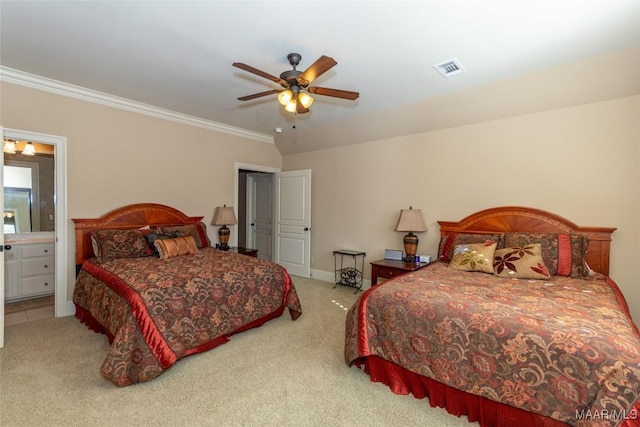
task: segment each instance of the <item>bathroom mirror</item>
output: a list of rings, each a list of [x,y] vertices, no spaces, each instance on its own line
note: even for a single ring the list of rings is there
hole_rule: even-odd
[[[3,182],[4,186],[4,201],[3,224],[4,234],[14,234],[55,231],[55,192],[54,171],[55,165],[52,145],[36,144],[37,155],[28,156],[18,152],[14,154],[4,152]],[[45,152],[44,147],[50,147],[50,153]]]
[[[4,234],[19,233],[27,233],[33,231],[32,216],[32,190],[29,188],[20,188],[4,187]]]

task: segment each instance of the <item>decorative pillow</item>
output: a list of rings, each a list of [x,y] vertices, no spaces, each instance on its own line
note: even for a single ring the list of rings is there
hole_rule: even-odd
[[[586,255],[589,242],[588,236],[580,235],[574,235],[558,234],[559,244],[559,264],[558,275],[564,275],[576,278],[583,278],[588,275],[589,270],[586,265]],[[560,265],[569,267],[565,267],[561,269]]]
[[[545,265],[542,255],[541,245],[536,243],[522,247],[511,247],[496,250],[494,256],[494,262],[493,266],[495,274],[501,277],[507,277],[525,279],[549,279],[550,275]]]
[[[168,239],[159,239],[155,240],[154,244],[160,254],[160,258],[165,259],[173,257],[197,253],[198,251],[194,237],[190,235],[189,236],[179,237]]]
[[[542,256],[547,267],[550,275],[570,276],[577,278],[582,278],[588,275],[589,270],[586,266],[585,258],[587,249],[589,242],[588,236],[568,234],[542,233],[519,233],[511,232],[504,235],[504,247],[522,247],[536,243],[540,243],[542,252]]]
[[[159,233],[154,230],[146,235],[145,236],[150,246],[153,250],[156,255],[160,256],[159,252],[155,245],[155,241],[159,239],[169,239],[178,237],[178,233]]]
[[[139,230],[100,230],[93,233],[91,237],[94,254],[98,259],[99,263],[121,258],[132,258],[150,256],[154,253],[144,236],[143,232]]]
[[[459,245],[455,246],[450,264],[450,267],[457,270],[470,271],[478,271],[488,273],[494,273],[493,266],[494,254],[496,250],[497,243],[489,241],[482,243],[476,243]]]
[[[177,236],[186,236],[191,235],[194,237],[198,250],[212,245],[207,235],[206,226],[203,222],[200,222],[195,224],[190,224],[178,226],[162,226],[157,228],[158,232],[164,234],[177,233]]]
[[[438,254],[438,258],[440,261],[447,262],[451,261],[452,255],[452,249],[459,245],[475,243],[484,243],[488,241],[497,243],[497,247],[501,247],[502,235],[500,234],[485,234],[463,233],[453,233],[441,238]]]
[[[558,275],[559,257],[559,251],[558,234],[552,233],[531,233],[509,232],[504,234],[504,247],[525,247],[536,243],[540,244],[541,248],[542,257],[550,275]],[[568,275],[569,271],[568,271],[563,275]]]

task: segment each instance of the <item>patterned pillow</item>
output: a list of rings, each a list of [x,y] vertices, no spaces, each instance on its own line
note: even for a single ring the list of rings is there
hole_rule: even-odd
[[[529,233],[509,232],[504,234],[504,247],[525,247],[537,243],[541,245],[541,249],[542,257],[550,275],[558,275],[559,251],[558,234],[552,233]]]
[[[149,256],[154,254],[145,237],[141,230],[100,230],[93,233],[91,237],[94,254],[100,263],[122,258],[132,258]]]
[[[488,273],[494,273],[493,266],[494,254],[496,250],[497,243],[488,241],[484,243],[476,243],[459,245],[455,246],[450,264],[451,269],[467,271],[478,271]]]
[[[568,275],[575,278],[583,278],[587,276],[589,271],[585,260],[589,243],[589,239],[588,236],[580,235],[571,235],[559,234],[559,263],[562,263],[564,257],[570,257],[570,271]],[[564,249],[567,238],[570,249],[566,250]],[[560,276],[560,271],[558,273]]]
[[[189,236],[179,237],[168,239],[159,239],[155,240],[154,244],[160,254],[160,258],[165,259],[173,257],[197,253],[198,251],[194,237],[190,235]]]
[[[541,245],[536,243],[522,247],[511,247],[496,250],[494,256],[494,262],[493,266],[495,274],[501,277],[507,277],[525,279],[549,279],[550,275],[545,265],[542,255]]]
[[[203,222],[199,223],[177,226],[162,226],[157,228],[158,232],[165,234],[175,233],[179,236],[186,236],[191,235],[194,237],[198,250],[212,245],[207,235],[206,226]]]
[[[160,256],[157,248],[155,245],[155,241],[161,239],[169,239],[178,237],[178,233],[169,233],[165,234],[156,232],[158,230],[153,230],[145,235],[146,238],[150,246],[153,250],[156,255]]]
[[[588,237],[583,235],[578,235],[547,233],[519,233],[511,232],[504,235],[504,247],[523,247],[532,244],[537,243],[541,244],[542,256],[547,267],[550,275],[571,276],[571,277],[582,278],[588,275],[588,269],[585,262],[586,253],[589,241]]]
[[[495,242],[497,243],[497,247],[501,247],[502,235],[500,234],[485,234],[463,233],[453,233],[441,238],[438,254],[438,259],[443,262],[447,262],[451,261],[453,249],[458,245],[474,243],[484,243],[488,241]]]

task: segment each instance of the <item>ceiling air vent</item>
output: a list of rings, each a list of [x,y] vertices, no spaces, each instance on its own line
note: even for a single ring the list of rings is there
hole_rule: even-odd
[[[457,59],[453,59],[434,65],[435,69],[446,78],[462,73],[465,69],[464,68]]]

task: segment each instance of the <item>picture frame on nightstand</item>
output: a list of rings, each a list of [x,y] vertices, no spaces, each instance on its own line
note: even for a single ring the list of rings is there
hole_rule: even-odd
[[[385,254],[384,258],[390,260],[402,260],[403,258],[403,251],[399,250],[385,249]]]

